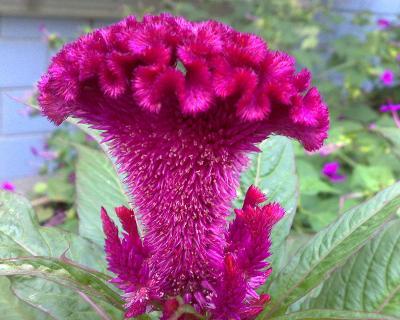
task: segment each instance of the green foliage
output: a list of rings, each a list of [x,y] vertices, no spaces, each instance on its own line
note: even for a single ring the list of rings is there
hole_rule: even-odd
[[[80,236],[55,228],[48,228],[40,226],[28,201],[16,194],[8,192],[0,192],[0,275],[8,277],[0,277],[2,288],[0,295],[0,309],[19,319],[45,319],[49,318],[72,319],[102,319],[98,314],[98,310],[114,315],[114,319],[120,319],[122,306],[118,292],[107,283],[110,277],[105,270],[105,258],[102,248]],[[15,306],[11,310],[7,309],[9,303]],[[93,303],[90,305],[87,298]]]
[[[368,240],[370,236],[388,220],[393,213],[400,205],[400,182],[380,192],[374,197],[363,204],[358,206],[344,214],[335,222],[325,229],[316,234],[289,262],[279,273],[269,290],[273,298],[273,300],[265,314],[273,315],[277,312],[285,311],[289,306],[297,301],[303,296],[322,282],[329,274],[333,270],[342,264],[349,256],[355,252]]]
[[[400,238],[399,234],[400,226],[400,221],[396,220],[389,223],[370,241],[343,266],[337,269],[322,286],[315,295],[309,295],[300,305],[300,309],[308,309],[319,308],[343,310],[364,310],[368,312],[373,312],[383,318],[385,316],[399,316],[400,312]]]

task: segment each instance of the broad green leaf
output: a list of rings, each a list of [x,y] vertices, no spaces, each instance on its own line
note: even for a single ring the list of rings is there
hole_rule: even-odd
[[[270,316],[277,313],[285,312],[288,306],[295,302],[321,283],[328,276],[331,271],[340,266],[355,252],[364,244],[375,231],[389,219],[391,215],[400,205],[400,183],[397,183],[392,186],[380,192],[374,197],[344,214],[335,222],[325,229],[321,231],[305,246],[300,250],[280,272],[271,286],[269,292],[273,298],[267,309],[263,312],[263,316]]]
[[[35,277],[11,277],[13,292],[17,297],[31,305],[38,306],[54,319],[67,320],[95,320],[106,319],[100,316],[87,301],[82,298],[82,293],[74,291],[64,286],[58,285],[52,282]],[[96,304],[96,308],[100,309],[111,319],[122,319],[122,313],[110,305],[98,299],[92,297],[91,300]],[[7,279],[3,277],[2,279]]]
[[[26,199],[14,193],[6,192],[0,192],[0,259],[35,256],[49,256],[56,258],[62,257],[62,263],[71,264],[71,270],[86,268],[81,271],[81,275],[85,273],[87,268],[95,269],[104,273],[100,274],[92,270],[97,276],[105,280],[110,278],[104,274],[106,270],[105,259],[103,250],[93,243],[72,233],[66,232],[57,228],[48,228],[39,226],[34,212]],[[12,283],[11,289],[17,296],[28,304],[42,310],[56,319],[67,319],[65,315],[69,314],[72,319],[79,319],[81,310],[87,310],[87,319],[100,319],[88,302],[84,301],[78,293],[53,282],[38,278],[13,276],[9,278]],[[108,314],[116,314],[118,319],[122,317],[121,312],[107,303],[94,298],[98,304],[102,305]],[[59,304],[54,303],[50,305],[43,300],[57,293]],[[24,287],[25,283],[33,286],[31,294],[25,294],[28,289]],[[0,298],[0,309],[5,307]],[[22,320],[31,318],[20,316]],[[62,303],[63,299],[69,303]],[[1,276],[0,279],[8,279]],[[117,294],[112,290],[116,298]],[[33,257],[30,259],[40,259]]]
[[[68,258],[80,264],[102,272],[106,272],[106,268],[104,251],[93,243],[75,234],[56,228],[40,227],[36,219],[36,216],[30,204],[25,198],[14,193],[0,191],[0,258],[7,258],[25,256],[42,256],[59,257],[65,252]]]
[[[59,259],[47,257],[22,257],[20,258],[0,259],[0,276],[30,276],[44,279],[85,294],[102,299],[116,307],[122,309],[122,302],[119,294],[110,288],[107,282],[110,278],[98,272],[82,268],[82,266]]]
[[[114,212],[115,207],[123,205],[128,206],[129,201],[124,191],[124,187],[111,162],[104,153],[81,146],[78,147],[78,159],[76,175],[77,199],[77,209],[80,221],[79,226],[79,234],[93,241],[102,247],[104,243],[104,237],[100,217],[100,210],[102,205],[114,219],[114,222],[118,220]]]
[[[272,260],[273,267],[278,268],[284,249],[284,243],[290,231],[297,205],[298,193],[298,182],[295,165],[294,152],[292,142],[287,137],[274,136],[262,143],[260,147],[263,152],[253,155],[252,163],[248,171],[245,172],[242,177],[241,190],[243,196],[250,185],[253,184],[259,187],[267,196],[269,200],[278,202],[284,207],[286,212],[285,216],[274,228],[272,234],[272,253],[273,251]]]
[[[330,320],[328,319],[336,320],[334,319],[353,320],[370,320],[374,319],[381,320],[397,320],[398,318],[387,316],[383,316],[379,314],[363,312],[353,311],[332,310],[316,309],[311,310],[296,312],[281,316],[269,318],[267,319],[276,320],[310,320],[314,319],[319,320],[323,319]]]
[[[382,320],[384,316],[394,316],[400,319],[400,220],[396,220],[389,223],[387,227],[381,231],[378,235],[366,244],[357,254],[347,261],[345,265],[335,271],[323,285],[319,291],[318,295],[308,298],[300,305],[300,310],[319,308],[327,309],[350,310],[358,310],[368,312],[373,312],[381,315]]]
[[[13,320],[42,320],[53,319],[46,314],[47,313],[32,307],[28,304],[26,302],[22,301],[16,297],[11,289],[11,285],[9,280],[5,277],[0,277],[0,314],[2,319]]]

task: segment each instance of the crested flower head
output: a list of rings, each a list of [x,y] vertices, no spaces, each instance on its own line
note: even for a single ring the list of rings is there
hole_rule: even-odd
[[[125,230],[121,241],[117,229],[103,209],[102,216],[106,239],[106,249],[110,270],[118,275],[114,282],[125,292],[127,316],[135,316],[161,304],[170,310],[174,297],[180,297],[184,304],[192,305],[195,312],[211,314],[214,319],[252,319],[268,299],[257,294],[256,289],[264,282],[270,271],[265,259],[270,255],[268,237],[272,227],[283,215],[283,209],[277,204],[260,205],[266,199],[256,188],[250,188],[242,209],[236,211],[237,218],[229,227],[226,222],[239,182],[240,173],[248,164],[248,153],[260,150],[254,145],[273,134],[282,134],[299,140],[308,151],[318,149],[326,138],[329,121],[327,108],[316,88],[310,88],[311,73],[307,70],[296,72],[294,59],[285,53],[268,49],[267,44],[256,35],[238,32],[226,25],[214,21],[194,22],[164,14],[144,17],[142,21],[129,17],[114,25],[93,32],[64,47],[53,59],[51,66],[39,83],[39,100],[43,113],[58,124],[71,115],[101,131],[126,181],[143,224],[143,239],[138,236],[133,212],[125,208],[116,210]]]

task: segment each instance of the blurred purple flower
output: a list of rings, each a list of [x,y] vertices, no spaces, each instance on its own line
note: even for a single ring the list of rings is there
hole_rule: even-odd
[[[31,147],[31,153],[35,156],[42,158],[49,161],[56,159],[58,154],[57,153],[57,152],[49,150],[39,150],[35,147]]]
[[[331,162],[324,164],[323,169],[322,167],[321,173],[328,178],[331,182],[335,183],[342,182],[346,179],[346,176],[339,174],[338,172],[340,169],[340,163],[335,161],[336,162]]]
[[[394,80],[394,72],[392,70],[388,69],[387,69],[380,75],[380,79],[382,83],[386,86],[389,86],[393,84]]]
[[[377,127],[376,123],[373,122],[369,124],[368,128],[369,130],[373,130],[377,128]]]
[[[0,186],[0,190],[4,190],[8,191],[13,192],[15,191],[15,187],[14,184],[8,181],[4,181]]]
[[[391,25],[390,21],[386,19],[378,19],[377,21],[377,25],[382,29],[386,29],[390,27]]]
[[[380,112],[386,112],[399,111],[400,109],[400,104],[395,104],[389,103],[385,105],[381,105],[380,108]]]

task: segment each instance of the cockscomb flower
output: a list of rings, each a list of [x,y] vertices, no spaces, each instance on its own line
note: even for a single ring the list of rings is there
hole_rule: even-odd
[[[193,306],[197,312],[209,314],[215,319],[252,319],[268,299],[255,291],[266,278],[269,270],[265,260],[269,255],[269,234],[273,225],[284,213],[277,204],[261,205],[265,198],[256,188],[250,188],[242,209],[237,211],[236,220],[228,227],[226,220],[239,183],[240,174],[248,164],[248,152],[260,151],[255,145],[275,133],[298,139],[309,151],[319,149],[326,137],[329,124],[328,110],[316,88],[310,88],[311,74],[306,69],[296,73],[294,58],[282,52],[269,50],[265,42],[256,35],[237,32],[229,26],[214,21],[194,22],[164,14],[157,16],[145,16],[142,21],[129,17],[112,26],[94,31],[65,46],[53,59],[48,71],[39,82],[39,100],[43,113],[58,125],[70,115],[101,131],[130,191],[143,225],[143,239],[138,236],[133,212],[126,209],[117,209],[125,231],[122,241],[118,236],[118,231],[103,209],[102,215],[106,239],[106,248],[110,269],[118,277],[114,280],[125,293],[128,318],[142,313],[171,299],[181,297],[185,303]]]

